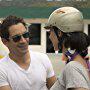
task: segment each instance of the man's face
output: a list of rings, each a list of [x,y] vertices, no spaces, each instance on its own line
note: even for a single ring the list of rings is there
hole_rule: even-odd
[[[8,49],[9,47],[10,52],[15,54],[20,53],[24,54],[28,51],[28,47],[29,39],[27,32],[28,32],[25,27],[22,23],[18,23],[18,24],[10,26],[9,29],[9,34],[10,34],[8,43],[7,44]]]

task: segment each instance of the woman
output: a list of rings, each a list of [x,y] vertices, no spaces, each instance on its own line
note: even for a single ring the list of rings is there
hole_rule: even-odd
[[[46,29],[50,29],[50,38],[53,44],[55,50],[57,49],[55,49],[58,45],[58,51],[61,50],[62,50],[63,55],[63,59],[66,60],[66,65],[62,72],[61,72],[60,76],[55,83],[51,88],[50,90],[90,90],[90,67],[89,58],[86,58],[86,57],[88,54],[88,47],[90,44],[90,37],[84,33],[83,32],[84,25],[83,24],[83,17],[81,12],[75,8],[73,7],[61,7],[63,8],[56,9],[50,16],[48,20],[48,22],[46,26],[45,27]],[[54,42],[57,41],[58,43]]]

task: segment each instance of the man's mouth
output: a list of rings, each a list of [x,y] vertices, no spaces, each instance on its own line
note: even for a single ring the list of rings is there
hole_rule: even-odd
[[[27,46],[27,44],[22,44],[24,45],[18,45],[19,48],[26,48]]]

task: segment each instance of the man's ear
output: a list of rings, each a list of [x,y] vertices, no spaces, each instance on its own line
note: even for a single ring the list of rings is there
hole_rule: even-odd
[[[3,43],[3,44],[7,46],[8,42],[9,41],[4,38],[1,38],[1,39]]]

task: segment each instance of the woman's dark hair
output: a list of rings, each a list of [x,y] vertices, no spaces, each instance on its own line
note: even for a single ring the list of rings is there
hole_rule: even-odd
[[[85,57],[88,53],[87,49],[90,44],[90,37],[86,34],[82,32],[76,32],[72,33],[65,38],[63,43],[66,48],[70,48],[71,50],[75,50],[83,57]]]
[[[26,27],[26,25],[23,19],[24,18],[22,18],[15,16],[9,15],[11,16],[9,16],[5,18],[0,26],[0,34],[1,38],[5,38],[6,40],[10,40],[8,39],[9,37],[9,27],[16,24],[21,23]]]

